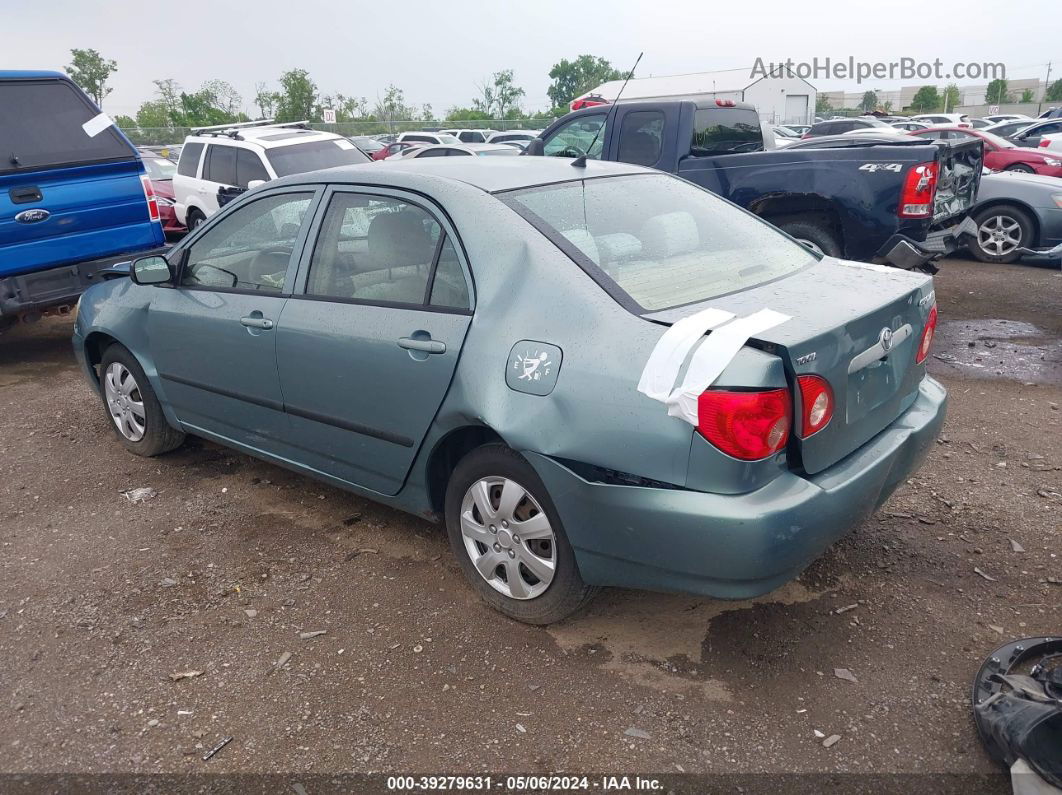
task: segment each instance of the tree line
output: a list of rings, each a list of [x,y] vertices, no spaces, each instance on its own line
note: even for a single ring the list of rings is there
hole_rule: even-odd
[[[552,105],[549,109],[532,112],[524,111],[525,90],[516,84],[511,68],[495,72],[488,81],[476,86],[476,92],[467,105],[452,107],[438,116],[430,104],[415,105],[407,100],[402,89],[392,84],[373,102],[363,96],[323,93],[306,69],[292,69],[281,74],[275,87],[266,82],[256,83],[251,109],[231,83],[219,79],[208,80],[196,90],[188,90],[172,78],[154,79],[155,95],[142,103],[134,116],[117,115],[114,122],[126,131],[168,131],[254,120],[246,111],[253,110],[256,119],[273,118],[279,122],[298,121],[323,122],[325,109],[335,110],[337,123],[359,124],[368,132],[375,126],[384,131],[400,120],[427,123],[494,120],[523,121],[547,120],[567,112],[569,101],[604,82],[623,77],[605,58],[582,54],[573,60],[563,59],[548,72],[551,80],[547,93]],[[65,68],[69,76],[101,107],[112,90],[108,82],[119,66],[93,49],[72,49],[72,62]]]
[[[913,97],[911,103],[901,110],[912,113],[951,112],[960,104],[961,94],[959,87],[953,83],[946,86],[942,91],[935,86],[929,85],[920,87]],[[1028,104],[1036,101],[1034,90],[1026,88],[1019,94],[1009,90],[1007,79],[994,79],[986,88],[986,104],[995,105],[1019,103]],[[879,99],[875,91],[865,91],[858,107],[866,112],[881,110],[887,113],[893,112],[892,101],[886,101],[879,106]],[[1044,101],[1049,102],[1062,101],[1062,78],[1051,83],[1045,92]],[[835,110],[826,96],[820,95],[817,101],[816,110],[818,114],[829,113]]]

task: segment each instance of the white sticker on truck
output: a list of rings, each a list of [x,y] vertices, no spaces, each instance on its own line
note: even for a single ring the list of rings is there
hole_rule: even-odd
[[[112,119],[106,114],[102,112],[82,125],[85,134],[90,137],[94,137],[102,132],[113,124]]]

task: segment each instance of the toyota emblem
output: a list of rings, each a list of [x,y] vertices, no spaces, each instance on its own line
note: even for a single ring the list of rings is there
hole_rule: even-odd
[[[888,327],[886,327],[881,330],[879,337],[879,341],[883,351],[887,352],[890,351],[893,343],[893,337],[894,333],[892,329]]]

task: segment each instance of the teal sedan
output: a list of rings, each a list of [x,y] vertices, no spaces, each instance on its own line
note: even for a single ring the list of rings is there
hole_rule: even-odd
[[[818,256],[747,212],[674,176],[626,164],[523,157],[435,159],[335,169],[281,179],[249,191],[162,256],[136,260],[128,275],[91,287],[80,302],[72,343],[118,441],[135,455],[160,456],[194,434],[445,525],[454,553],[472,586],[491,605],[514,619],[539,624],[560,620],[583,606],[600,586],[625,586],[742,599],[768,592],[794,577],[835,540],[859,525],[917,467],[942,425],[947,395],[925,371],[937,313],[930,276]]]

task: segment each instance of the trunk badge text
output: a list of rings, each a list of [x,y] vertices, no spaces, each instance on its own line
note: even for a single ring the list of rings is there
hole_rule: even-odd
[[[816,360],[817,356],[817,352],[810,352],[810,353],[802,355],[796,358],[796,364],[801,365],[809,363]]]

